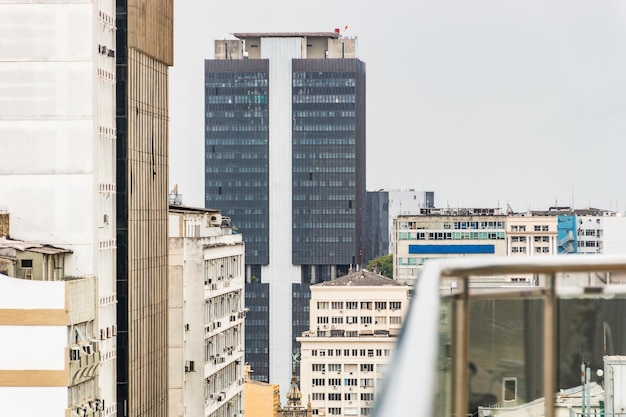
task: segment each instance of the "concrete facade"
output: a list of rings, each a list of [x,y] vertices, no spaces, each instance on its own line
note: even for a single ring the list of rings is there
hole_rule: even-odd
[[[249,365],[245,365],[244,401],[245,417],[276,417],[280,406],[280,385],[267,383],[250,379],[250,372],[252,372]]]
[[[92,281],[93,292],[84,294],[82,302],[90,304],[93,316],[73,329],[80,329],[81,336],[68,335],[68,323],[28,327],[28,337],[47,347],[36,355],[57,357],[50,365],[70,359],[70,353],[64,351],[70,340],[81,341],[85,358],[94,356],[86,352],[97,347],[100,357],[97,374],[75,386],[66,382],[52,386],[32,375],[20,383],[4,382],[0,403],[14,405],[17,398],[27,399],[16,412],[0,412],[4,415],[20,415],[26,403],[30,413],[59,416],[74,415],[84,408],[91,413],[106,416],[116,414],[116,274],[115,113],[115,1],[104,0],[96,3],[62,1],[46,2],[18,1],[0,4],[0,89],[5,92],[0,97],[0,152],[3,162],[0,168],[0,210],[7,210],[11,216],[9,235],[12,239],[49,244],[72,252],[65,258],[63,278]],[[0,296],[3,303],[22,299],[12,292],[22,284],[36,288],[70,285],[62,282],[30,283],[13,283]],[[16,364],[27,363],[30,353],[24,349],[15,359]],[[47,337],[53,326],[64,338]],[[89,399],[104,405],[102,410],[90,407]],[[32,407],[47,406],[40,414]]]
[[[231,417],[243,415],[244,358],[244,320],[246,313],[244,306],[244,246],[241,234],[233,233],[228,220],[215,210],[186,208],[181,206],[170,206],[169,221],[169,266],[168,297],[169,303],[168,324],[168,417],[199,416]]]

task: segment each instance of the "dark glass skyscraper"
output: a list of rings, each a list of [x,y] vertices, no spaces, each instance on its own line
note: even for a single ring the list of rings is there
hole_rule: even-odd
[[[303,308],[301,303],[307,299],[308,284],[327,280],[347,272],[350,266],[364,263],[362,227],[365,203],[365,64],[356,57],[356,39],[343,37],[337,31],[313,33],[258,33],[234,34],[237,39],[215,41],[215,59],[205,61],[205,205],[231,217],[232,224],[242,232],[246,243],[246,276],[249,282],[268,284],[269,336],[269,353],[257,347],[259,341],[252,324],[264,319],[250,311],[247,317],[246,341],[251,343],[246,352],[246,360],[251,363],[256,378],[289,386],[293,341],[304,324],[293,325],[292,312]],[[269,369],[269,375],[262,375],[261,369]],[[291,302],[298,293],[296,306]]]

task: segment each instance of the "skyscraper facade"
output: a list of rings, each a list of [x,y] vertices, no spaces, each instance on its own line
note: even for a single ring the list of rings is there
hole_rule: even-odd
[[[246,244],[246,276],[248,281],[269,284],[267,306],[259,306],[259,312],[269,311],[268,351],[247,351],[247,358],[255,372],[254,377],[290,386],[292,339],[297,336],[292,328],[292,285],[308,284],[328,280],[364,261],[362,230],[365,189],[365,64],[356,57],[356,39],[343,37],[337,29],[333,32],[297,33],[237,33],[234,40],[220,40],[215,42],[215,59],[205,61],[205,206],[222,210],[243,233]],[[256,372],[269,364],[269,375],[261,375]],[[255,313],[251,308],[248,318],[251,324],[255,319]],[[262,337],[249,328],[247,337]]]
[[[117,314],[118,318],[117,371],[117,388],[118,416],[167,416],[167,371],[168,357],[167,352],[168,190],[168,71],[173,62],[173,0],[116,0],[117,40],[116,69],[117,129],[116,143],[117,205]]]

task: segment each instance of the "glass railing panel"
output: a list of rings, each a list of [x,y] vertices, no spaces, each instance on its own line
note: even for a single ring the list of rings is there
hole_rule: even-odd
[[[470,317],[468,377],[468,404],[467,415],[477,415],[479,407],[513,409],[523,404],[531,404],[543,397],[543,338],[542,334],[543,300],[530,298],[483,298],[470,301]],[[544,415],[543,404],[538,404],[532,408]]]
[[[453,399],[453,362],[452,351],[453,347],[454,315],[454,299],[450,297],[442,299],[439,310],[438,356],[437,371],[437,388],[435,402],[435,417],[445,417],[451,415]]]

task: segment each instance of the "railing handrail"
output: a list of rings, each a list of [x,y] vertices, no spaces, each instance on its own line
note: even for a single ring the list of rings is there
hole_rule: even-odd
[[[560,272],[601,272],[626,271],[626,256],[596,255],[557,255],[553,256],[517,257],[492,257],[434,260],[424,263],[414,287],[414,296],[397,343],[388,371],[375,405],[373,417],[388,417],[400,415],[418,415],[430,416],[434,414],[437,391],[437,372],[439,317],[439,310],[441,301],[440,286],[440,279],[455,277],[461,280],[468,280],[471,276],[522,273],[553,274]],[[553,297],[556,293],[553,279],[547,297]],[[528,291],[536,291],[536,288],[528,287]],[[614,285],[625,291],[623,285]]]

